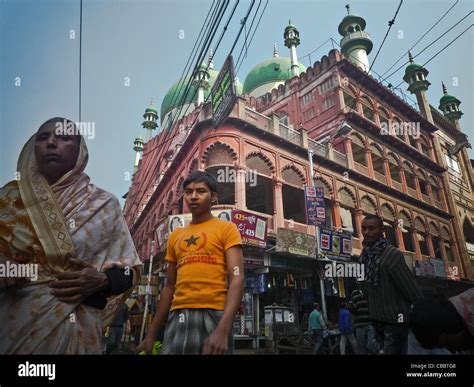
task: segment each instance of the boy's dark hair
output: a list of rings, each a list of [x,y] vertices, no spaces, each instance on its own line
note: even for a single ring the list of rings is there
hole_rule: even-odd
[[[374,219],[378,220],[379,226],[382,227],[383,227],[383,221],[381,217],[377,215],[371,214],[369,214],[365,216],[363,220],[370,220]]]
[[[184,182],[183,185],[183,189],[185,189],[187,185],[188,185],[194,182],[202,182],[206,184],[212,193],[217,191],[217,181],[215,177],[211,174],[207,172],[200,171],[196,171],[190,175]]]
[[[343,301],[340,303],[340,307],[342,308],[346,308],[347,304],[345,301]]]
[[[430,349],[434,347],[438,342],[439,338],[442,333],[449,334],[456,334],[467,329],[461,317],[452,303],[447,298],[426,298],[415,304],[410,314],[409,322],[410,328],[421,346]]]

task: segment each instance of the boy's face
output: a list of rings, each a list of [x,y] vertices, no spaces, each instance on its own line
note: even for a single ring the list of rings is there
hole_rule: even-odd
[[[184,199],[193,215],[199,215],[207,213],[210,211],[212,204],[217,198],[217,193],[212,193],[209,187],[203,182],[193,182],[188,184],[184,190]]]

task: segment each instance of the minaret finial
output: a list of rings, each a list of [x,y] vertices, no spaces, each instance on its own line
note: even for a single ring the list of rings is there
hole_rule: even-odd
[[[277,45],[278,44],[274,43],[273,53],[273,57],[279,57],[277,46]]]
[[[152,96],[151,99],[150,106],[153,106],[154,104],[154,100]]]
[[[414,59],[413,61],[413,57],[410,50],[408,51],[409,61],[411,63],[413,63]]]
[[[348,4],[344,7],[347,9],[347,13],[349,16],[350,12],[350,4]]]
[[[443,81],[442,84],[443,94],[446,95],[447,93],[447,89]]]

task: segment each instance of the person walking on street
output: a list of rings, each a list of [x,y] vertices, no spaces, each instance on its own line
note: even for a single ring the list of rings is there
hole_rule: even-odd
[[[167,321],[163,342],[162,354],[217,354],[232,353],[233,347],[232,324],[241,304],[244,285],[242,242],[239,231],[234,223],[215,218],[211,212],[212,203],[217,202],[217,181],[214,176],[206,172],[196,171],[183,182],[184,199],[192,214],[192,221],[187,227],[175,229],[169,237],[166,259],[168,263],[167,280],[161,294],[157,312],[145,338],[136,351],[151,353],[154,341],[160,327]]]
[[[382,341],[384,354],[407,354],[410,307],[423,297],[417,285],[414,275],[410,270],[400,250],[390,244],[383,234],[383,221],[378,215],[368,215],[362,220],[363,249],[359,262],[364,265],[365,275],[363,289],[367,299],[369,314],[375,329]]]
[[[325,340],[325,331],[327,330],[327,326],[325,322],[324,318],[320,310],[321,309],[319,304],[315,302],[313,311],[309,314],[309,329],[312,334],[315,345],[313,352],[313,354],[320,354],[324,344]]]
[[[354,321],[355,335],[359,352],[360,355],[365,355],[378,352],[376,343],[374,327],[372,325],[368,310],[368,305],[362,290],[360,289],[355,289],[351,295],[351,300],[354,310],[353,309]],[[358,281],[358,287],[362,286]]]
[[[346,342],[348,339],[351,344],[352,348],[355,354],[358,354],[358,350],[356,341],[354,336],[352,322],[352,318],[347,306],[346,302],[341,302],[341,308],[339,312],[339,320],[340,342],[340,354],[345,356]]]

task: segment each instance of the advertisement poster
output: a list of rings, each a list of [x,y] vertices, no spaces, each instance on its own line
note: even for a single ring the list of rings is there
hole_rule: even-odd
[[[254,214],[239,210],[232,210],[232,222],[236,225],[240,232],[243,243],[249,245],[256,246],[261,248],[265,248],[267,243],[267,223],[265,218]]]
[[[306,212],[308,225],[325,225],[326,211],[324,201],[324,192],[323,188],[310,187],[306,186],[305,190]]]
[[[351,234],[339,232],[324,228],[319,228],[319,241],[320,253],[325,255],[331,258],[335,258],[343,260],[349,260],[352,254],[352,238]]]

